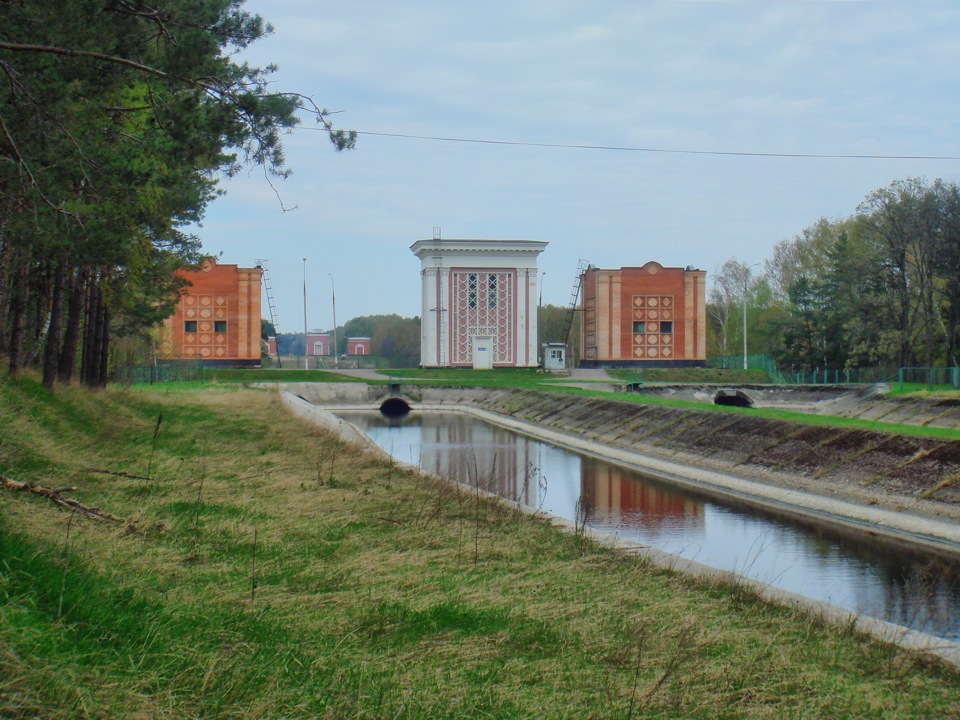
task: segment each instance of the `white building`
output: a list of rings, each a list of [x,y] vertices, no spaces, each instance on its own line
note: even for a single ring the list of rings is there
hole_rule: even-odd
[[[422,292],[421,337],[421,367],[472,367],[476,369],[499,367],[536,367],[538,344],[537,318],[538,286],[537,257],[547,246],[547,241],[437,239],[414,242],[410,249],[421,261]]]

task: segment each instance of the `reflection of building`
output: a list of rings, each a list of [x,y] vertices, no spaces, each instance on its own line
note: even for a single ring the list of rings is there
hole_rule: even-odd
[[[422,290],[421,365],[425,367],[473,367],[479,369],[498,367],[537,367],[537,256],[546,248],[547,242],[514,240],[442,240],[437,238],[415,242],[410,248],[421,261]]]
[[[641,267],[627,267],[616,270],[604,270],[589,266],[582,277],[581,367],[661,367],[704,366],[706,362],[706,333],[705,272],[691,268],[666,268],[655,262],[649,262]]]
[[[214,258],[205,258],[198,270],[178,270],[176,274],[191,283],[181,291],[181,298],[173,315],[165,321],[162,334],[160,352],[167,359],[203,359],[205,364],[213,366],[261,366],[261,268],[241,268],[236,265],[218,264]]]
[[[654,528],[683,518],[689,525],[690,519],[702,517],[703,509],[702,504],[668,488],[647,480],[642,481],[631,476],[628,471],[593,460],[584,459],[581,466],[581,498],[591,517],[603,516],[606,522],[619,525],[628,517],[627,525],[650,527]]]

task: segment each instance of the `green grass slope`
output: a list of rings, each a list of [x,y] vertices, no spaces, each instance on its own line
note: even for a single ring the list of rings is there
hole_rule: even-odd
[[[0,474],[64,491],[62,495],[126,519],[122,522],[93,521],[29,492],[0,489],[0,717],[286,718],[944,718],[960,716],[960,676],[937,663],[782,607],[768,605],[737,584],[719,585],[658,569],[457,489],[371,457],[286,414],[273,393],[231,387],[47,392],[31,379],[0,381]]]

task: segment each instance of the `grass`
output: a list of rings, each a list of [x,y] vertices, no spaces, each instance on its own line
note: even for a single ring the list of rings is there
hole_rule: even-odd
[[[605,397],[635,403],[659,405],[712,412],[730,412],[806,425],[834,427],[892,434],[952,440],[960,439],[960,429],[888,422],[850,417],[824,415],[772,408],[739,408],[638,393],[612,393],[608,390],[569,386],[570,378],[541,373],[531,369],[504,369],[477,371],[469,369],[452,368],[448,369],[407,369],[377,371],[384,375],[383,384],[403,378],[403,384],[425,384],[439,386],[464,386],[561,392],[588,397]],[[317,370],[242,369],[238,370],[217,369],[208,371],[208,379],[216,384],[248,386],[257,383],[284,382],[364,382],[355,378]],[[645,370],[643,376],[651,382],[756,383],[759,371],[692,369]],[[189,382],[165,384],[165,392],[194,392],[210,383]],[[615,379],[629,379],[630,371],[607,371]],[[926,389],[919,386],[910,392],[919,396],[928,395]],[[937,393],[938,398],[960,397],[958,393]]]
[[[257,368],[207,368],[204,372],[206,380],[221,383],[238,383],[243,384],[285,382],[363,382],[354,378],[323,370],[289,369]]]
[[[610,376],[626,381],[631,381],[638,376],[646,383],[691,383],[722,384],[726,383],[747,384],[769,384],[771,380],[767,372],[762,370],[746,369],[686,368],[645,368],[640,370],[620,369],[613,369],[606,371]]]
[[[1,491],[0,502],[0,717],[449,718],[771,718],[956,717],[960,712],[960,676],[926,659],[758,599],[741,586],[717,584],[658,569],[477,497],[370,456],[286,414],[275,395],[232,387],[48,392],[31,378],[0,381],[0,473],[49,486],[76,486],[69,496],[131,520],[121,527],[85,520],[33,495]]]

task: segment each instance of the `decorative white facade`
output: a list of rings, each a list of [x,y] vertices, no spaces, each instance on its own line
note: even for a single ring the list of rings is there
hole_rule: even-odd
[[[536,367],[538,363],[537,346],[538,256],[549,243],[543,241],[435,239],[417,241],[410,248],[421,261],[422,294],[421,335],[421,367],[473,367],[479,369],[498,367]]]

